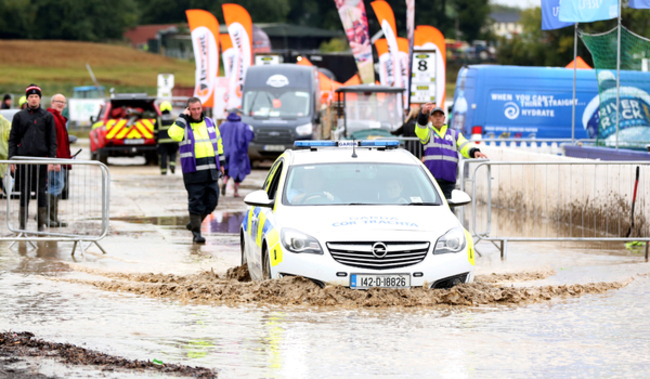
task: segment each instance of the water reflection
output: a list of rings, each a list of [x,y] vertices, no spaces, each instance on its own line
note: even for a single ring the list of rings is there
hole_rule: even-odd
[[[212,234],[238,234],[245,214],[244,212],[214,212],[207,216],[202,225],[202,232]],[[164,226],[185,227],[189,220],[189,215],[181,216],[140,217],[113,217],[110,221],[121,221],[136,224],[148,224],[160,226]]]

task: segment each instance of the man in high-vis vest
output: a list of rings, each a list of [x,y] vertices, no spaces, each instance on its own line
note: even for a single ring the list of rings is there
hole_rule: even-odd
[[[188,195],[190,222],[187,226],[193,234],[193,242],[198,243],[205,243],[205,239],[201,234],[201,224],[206,217],[213,212],[218,203],[219,193],[218,179],[224,172],[224,164],[225,160],[222,142],[219,130],[213,120],[203,115],[201,100],[195,97],[188,99],[188,106],[179,117],[168,131],[169,137],[173,140],[179,142],[181,164],[184,182]]]
[[[445,115],[443,109],[430,103],[424,105],[417,119],[415,132],[424,147],[424,153],[423,162],[437,181],[446,198],[450,199],[457,179],[457,168],[459,160],[459,152],[466,158],[488,158],[479,149],[471,145],[458,130],[451,130],[445,123]]]
[[[174,119],[171,113],[172,109],[171,103],[167,101],[163,101],[160,105],[160,110],[162,114],[155,124],[154,135],[158,146],[157,147],[161,172],[161,175],[166,175],[168,163],[172,174],[175,173],[176,161],[176,157],[179,147],[178,143],[169,137],[168,130],[174,123]]]

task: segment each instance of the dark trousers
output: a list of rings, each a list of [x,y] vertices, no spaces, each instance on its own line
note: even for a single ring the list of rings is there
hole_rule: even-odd
[[[442,191],[446,199],[450,199],[451,197],[452,192],[455,188],[456,183],[440,179],[436,179],[436,180]]]
[[[185,183],[185,187],[188,193],[188,207],[189,213],[193,214],[206,215],[212,213],[218,204],[219,194],[218,181],[209,181],[211,182],[197,183]]]
[[[169,165],[175,168],[176,162],[176,157],[179,147],[179,145],[175,143],[166,143],[158,145],[159,162],[160,164],[161,172],[166,173],[168,165],[168,158],[169,160]]]
[[[47,181],[47,165],[16,165],[15,182],[15,188],[17,188],[20,193],[20,207],[28,207],[31,194],[31,190],[37,192],[38,207],[46,207],[47,205],[46,191]]]

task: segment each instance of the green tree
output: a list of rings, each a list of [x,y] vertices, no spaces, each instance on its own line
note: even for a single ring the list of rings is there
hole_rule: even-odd
[[[0,0],[0,38],[15,39],[29,38],[33,30],[34,21],[36,14],[33,6],[29,0],[15,1],[17,0]]]

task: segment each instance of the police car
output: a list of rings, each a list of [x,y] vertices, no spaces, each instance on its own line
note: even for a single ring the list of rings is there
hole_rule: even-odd
[[[263,189],[250,193],[244,200],[248,208],[241,226],[241,244],[242,264],[247,264],[252,279],[257,281],[288,276],[303,276],[321,285],[340,285],[355,289],[424,287],[431,288],[448,288],[460,283],[472,282],[474,275],[474,252],[472,239],[449,208],[470,203],[469,195],[455,190],[451,199],[446,201],[434,179],[424,165],[408,151],[398,148],[398,141],[296,141],[295,146],[302,149],[288,150],[275,161],[263,185]]]

